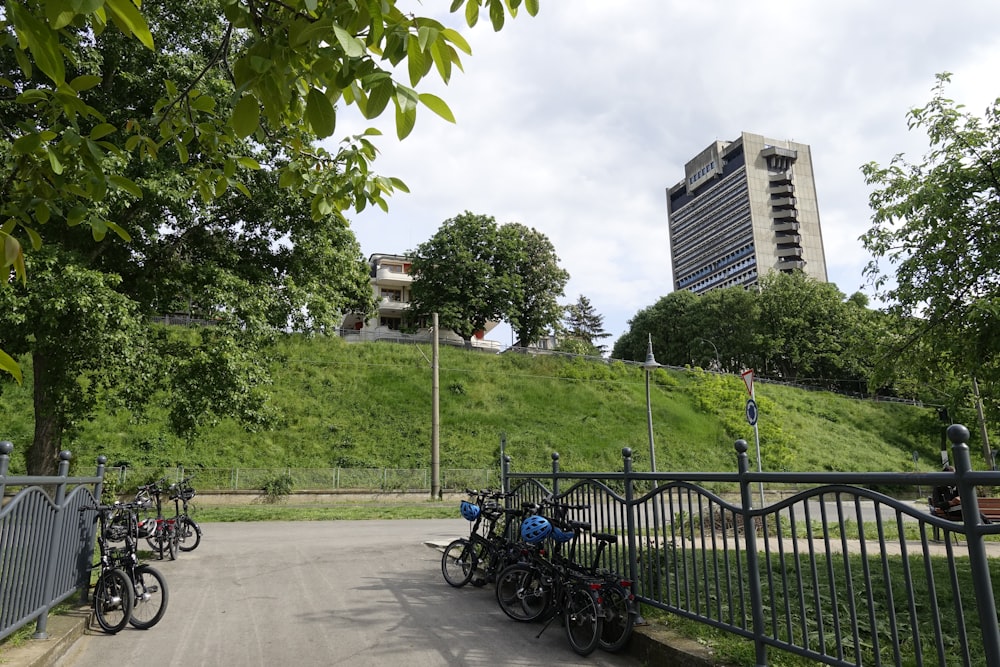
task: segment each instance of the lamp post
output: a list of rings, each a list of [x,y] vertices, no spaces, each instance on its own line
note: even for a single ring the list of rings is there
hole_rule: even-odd
[[[652,348],[651,338],[651,334],[648,334],[648,348],[646,358],[643,367],[645,371],[645,385],[647,409],[647,417],[651,472],[656,472],[655,453],[652,416],[650,394],[650,372],[661,366],[655,359]],[[656,489],[656,483],[654,479],[653,485]]]
[[[716,345],[711,341],[707,339],[701,338],[697,338],[696,340],[708,343],[712,346],[715,353],[716,363],[715,371],[722,371],[721,363],[718,350]]]

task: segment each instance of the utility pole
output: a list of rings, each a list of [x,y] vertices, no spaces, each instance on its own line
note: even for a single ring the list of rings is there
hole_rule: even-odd
[[[996,468],[989,442],[982,403],[977,379],[973,374],[972,381],[978,420],[981,432],[983,453],[985,461],[991,470]]]
[[[432,316],[432,442],[431,465],[432,470],[431,493],[431,499],[442,499],[440,476],[440,441],[439,400],[440,393],[439,380],[439,336],[438,313],[434,312]]]

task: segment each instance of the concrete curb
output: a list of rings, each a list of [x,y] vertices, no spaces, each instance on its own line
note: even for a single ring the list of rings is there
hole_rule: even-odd
[[[77,608],[65,613],[49,617],[46,628],[48,639],[32,639],[17,647],[0,649],[0,665],[15,667],[50,667],[56,663],[84,633],[90,623],[91,608],[87,606]]]

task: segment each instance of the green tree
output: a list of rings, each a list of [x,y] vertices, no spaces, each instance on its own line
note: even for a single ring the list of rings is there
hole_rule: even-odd
[[[439,326],[452,330],[470,347],[472,338],[477,332],[484,330],[488,322],[501,320],[507,311],[510,294],[519,287],[518,282],[506,269],[506,262],[513,254],[511,235],[502,236],[493,217],[467,212],[445,221],[434,235],[408,254],[413,257],[410,319],[426,318],[436,311],[439,316]]]
[[[873,223],[861,240],[874,257],[865,270],[890,312],[914,322],[909,337],[899,342],[891,358],[900,356],[906,348],[917,346],[927,355],[947,360],[959,377],[977,377],[984,395],[993,395],[1000,384],[1000,272],[1000,156],[1000,99],[991,104],[980,118],[944,95],[951,75],[939,73],[930,102],[907,113],[910,128],[926,131],[931,150],[916,164],[899,154],[885,167],[871,162],[862,168],[867,183],[874,188],[870,196]],[[996,419],[995,407],[986,404]]]
[[[604,318],[596,310],[586,296],[580,295],[576,303],[570,304],[564,307],[563,324],[560,334],[563,339],[558,346],[559,350],[581,354],[602,355],[606,352],[606,346],[597,342],[611,336],[604,328]]]
[[[446,83],[470,46],[458,32],[434,19],[403,12],[395,0],[372,3],[345,2],[221,0],[194,4],[209,11],[187,25],[173,18],[187,13],[189,3],[173,3],[168,11],[153,12],[157,3],[138,4],[132,0],[91,0],[86,2],[6,0],[0,12],[0,99],[19,108],[18,117],[0,125],[0,241],[3,266],[25,280],[24,242],[37,249],[42,244],[42,228],[51,223],[87,229],[99,241],[110,231],[125,240],[131,239],[130,217],[119,217],[118,201],[133,201],[150,195],[133,175],[170,154],[183,175],[170,185],[206,204],[232,188],[250,196],[247,173],[260,167],[246,147],[265,144],[284,159],[271,165],[281,184],[310,198],[311,213],[317,218],[373,204],[386,208],[386,195],[405,186],[397,179],[377,176],[369,170],[375,151],[368,131],[331,152],[314,142],[335,133],[338,106],[355,105],[366,118],[376,118],[392,105],[398,137],[411,133],[420,104],[451,121],[452,113],[440,98],[416,89],[432,69]],[[146,68],[143,56],[123,57],[94,48],[97,41],[116,42],[120,36],[152,54],[192,55],[184,75],[163,77],[161,70]],[[496,31],[519,10],[521,0],[453,0],[450,12],[461,12],[470,27],[476,24],[483,8]],[[131,107],[131,97],[105,96],[102,91],[117,82],[156,85],[154,103]],[[0,354],[0,368],[18,375],[13,359]],[[212,70],[223,70],[229,83],[220,88]],[[538,0],[524,0],[529,14],[537,13]],[[172,23],[186,27],[174,35],[165,28]]]
[[[510,293],[505,315],[515,332],[520,345],[527,346],[558,325],[563,310],[557,301],[562,296],[570,274],[558,265],[558,257],[552,244],[544,234],[519,223],[507,223],[498,229],[502,240],[500,247],[510,250],[511,256],[504,258],[505,270],[514,280],[515,286]]]
[[[657,361],[666,365],[682,365],[694,361],[693,354],[703,350],[695,344],[700,335],[696,321],[696,312],[701,299],[688,289],[672,292],[661,298],[653,305],[641,310],[628,321],[629,329],[616,341],[612,354],[614,358],[641,361],[645,360],[650,339]],[[712,347],[706,346],[710,354]]]

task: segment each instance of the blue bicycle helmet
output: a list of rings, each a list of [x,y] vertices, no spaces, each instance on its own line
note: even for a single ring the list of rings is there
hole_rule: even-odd
[[[551,533],[552,538],[557,542],[562,543],[568,542],[575,537],[575,533],[571,530],[563,531],[557,527],[553,527]]]
[[[478,517],[480,513],[480,507],[463,499],[460,504],[460,510],[463,517],[470,521],[475,521]]]
[[[533,515],[528,517],[522,522],[521,529],[521,538],[530,543],[536,544],[544,540],[552,531],[551,523],[544,517],[539,515]]]

